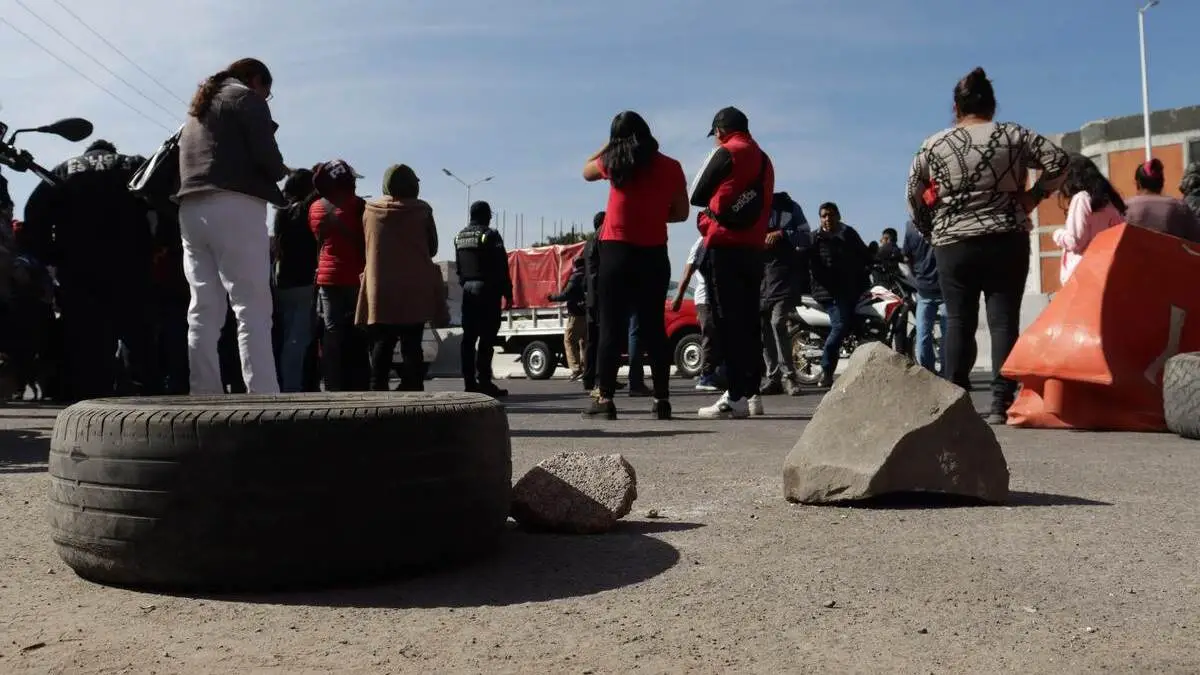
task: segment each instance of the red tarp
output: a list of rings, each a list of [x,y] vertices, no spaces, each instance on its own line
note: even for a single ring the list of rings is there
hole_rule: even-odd
[[[1162,394],[1162,377],[1164,362],[1176,353],[1200,350],[1200,294],[1200,246],[1160,232],[1123,224],[1105,231],[1095,238],[1065,286],[1020,338],[1002,368],[1003,375],[1022,382],[1018,399],[1008,411],[1008,425],[1026,427],[1152,431],[1165,430]]]
[[[583,253],[584,242],[570,245],[557,245],[508,251],[508,262],[510,275],[513,283],[513,306],[519,308],[543,308],[557,305],[547,299],[547,295],[559,293],[571,273],[573,260]]]

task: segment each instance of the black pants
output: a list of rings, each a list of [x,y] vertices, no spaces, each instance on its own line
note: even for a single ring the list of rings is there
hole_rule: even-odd
[[[399,371],[401,380],[400,391],[423,391],[423,374],[424,376],[422,341],[424,333],[424,324],[406,324],[402,325],[382,324],[375,324],[368,327],[367,334],[371,343],[371,378],[370,387],[372,391],[388,391],[394,352],[397,342],[400,343],[403,361]]]
[[[462,324],[463,332],[460,355],[462,372],[465,385],[469,389],[481,384],[491,384],[493,379],[492,364],[497,335],[501,324],[501,295],[484,289],[480,292],[468,292],[464,289],[462,301]]]
[[[326,391],[363,391],[369,389],[370,371],[366,341],[362,331],[355,324],[355,314],[357,306],[358,286],[319,286],[318,291],[319,305],[324,328],[321,359]]]
[[[119,374],[118,341],[124,344],[129,379],[134,392],[158,393],[157,356],[154,343],[150,289],[134,290],[128,287],[73,282],[60,286],[59,296],[62,313],[64,336],[65,385],[68,399],[80,400],[114,395]]]
[[[736,400],[757,394],[764,369],[762,339],[758,314],[761,282],[763,274],[763,257],[759,250],[742,247],[713,247],[706,251],[703,265],[710,310],[713,314],[722,356],[726,365],[729,399]]]
[[[163,393],[176,395],[187,394],[189,390],[189,367],[187,351],[187,313],[189,302],[189,296],[184,288],[184,294],[167,290],[157,293],[155,308],[155,340],[160,374],[163,380]],[[236,341],[233,350],[236,352]]]
[[[587,321],[587,335],[585,347],[584,371],[582,377],[583,388],[587,391],[591,391],[597,386],[597,367],[596,363],[599,346],[600,327],[598,323],[589,315]]]
[[[611,398],[615,391],[620,354],[628,342],[631,315],[636,314],[638,325],[638,348],[644,352],[652,371],[653,394],[656,399],[665,400],[669,398],[670,359],[665,331],[665,302],[671,273],[667,247],[643,247],[615,241],[600,241],[599,246],[600,265],[598,282],[599,346],[596,357],[600,393],[603,398]]]
[[[976,332],[978,321],[980,295],[984,295],[988,325],[991,337],[993,411],[1000,412],[1006,410],[1015,398],[1017,383],[1001,376],[1000,372],[1019,335],[1020,308],[1029,267],[1030,235],[1023,233],[1004,233],[979,236],[934,248],[935,257],[947,315],[947,333],[944,337],[945,371],[947,378],[966,389],[970,389],[970,374],[977,356]]]

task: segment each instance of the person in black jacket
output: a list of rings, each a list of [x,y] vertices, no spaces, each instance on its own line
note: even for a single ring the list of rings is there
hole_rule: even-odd
[[[578,381],[583,375],[584,366],[583,359],[586,352],[587,323],[585,258],[581,255],[572,260],[572,270],[565,285],[558,294],[552,294],[547,297],[552,302],[566,302],[568,316],[564,332],[564,349],[568,367],[571,372],[570,381]]]
[[[274,277],[275,299],[280,327],[280,345],[277,357],[281,392],[300,392],[305,390],[305,362],[313,337],[316,321],[315,308],[315,282],[319,245],[309,225],[309,207],[318,197],[313,185],[313,171],[306,169],[296,169],[285,182],[283,192],[290,204],[275,212],[273,247],[275,262]]]
[[[812,239],[811,230],[801,207],[785,191],[773,195],[771,216],[768,225],[765,243],[765,266],[760,291],[760,322],[766,371],[766,382],[760,390],[760,395],[799,394],[787,315],[795,311],[797,296],[796,272],[804,265]]]
[[[912,271],[916,293],[915,326],[915,339],[914,352],[919,365],[941,375],[942,369],[939,364],[944,362],[940,343],[935,346],[934,323],[939,322],[941,336],[946,334],[947,320],[933,248],[916,227],[913,221],[909,220],[906,226],[902,252]]]
[[[587,336],[585,342],[584,368],[582,376],[584,390],[597,395],[596,386],[596,364],[599,341],[599,318],[597,296],[599,273],[599,252],[598,239],[600,230],[604,223],[606,212],[601,211],[595,214],[593,221],[595,234],[587,240],[583,252],[585,284],[585,302],[587,326]]]
[[[513,287],[509,271],[507,254],[501,234],[490,226],[493,213],[488,202],[478,201],[469,206],[469,225],[459,232],[454,239],[457,272],[462,289],[462,319],[463,333],[460,355],[465,391],[482,393],[498,398],[508,395],[508,391],[494,384],[492,365],[495,343],[502,319],[502,309],[513,304]]]
[[[162,382],[155,372],[158,361],[153,339],[152,271],[155,248],[148,206],[126,188],[129,181],[146,158],[119,154],[112,143],[98,139],[81,155],[65,161],[53,170],[58,184],[39,183],[25,204],[25,226],[33,256],[56,269],[64,335],[65,398],[75,400],[114,395],[116,390],[118,341],[123,344],[130,368],[129,378],[142,393],[157,393]]]
[[[823,371],[821,386],[830,387],[838,362],[842,341],[855,329],[855,310],[859,299],[868,286],[868,277],[872,256],[869,249],[855,229],[842,222],[838,205],[828,201],[819,207],[820,227],[814,236],[810,267],[813,298],[822,304],[830,320],[830,331],[825,345],[821,363]]]

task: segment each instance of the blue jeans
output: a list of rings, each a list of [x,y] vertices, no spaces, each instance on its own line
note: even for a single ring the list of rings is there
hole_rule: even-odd
[[[629,381],[631,387],[638,388],[644,385],[644,363],[642,351],[638,338],[639,326],[637,315],[633,314],[630,318],[628,333],[628,347]]]
[[[934,335],[933,330],[935,321],[939,322],[943,339],[947,331],[947,317],[943,307],[943,300],[939,297],[928,297],[918,292],[915,316],[915,353],[917,362],[923,367],[940,375],[944,374],[944,354],[940,346],[935,355]],[[941,368],[937,367],[939,360],[943,364]]]
[[[821,362],[824,380],[831,381],[839,362],[841,346],[845,338],[853,331],[855,323],[855,308],[857,304],[857,299],[823,301],[822,305],[830,319],[830,331],[824,347]]]
[[[279,364],[282,392],[304,392],[304,367],[306,354],[313,337],[315,316],[314,311],[314,300],[315,290],[311,285],[292,288],[276,289],[276,294],[282,331]]]

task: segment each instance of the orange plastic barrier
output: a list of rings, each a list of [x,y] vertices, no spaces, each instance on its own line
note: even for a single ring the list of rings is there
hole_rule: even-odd
[[[1180,352],[1200,350],[1200,245],[1141,227],[1122,225],[1101,233],[1091,244],[1067,284],[1023,334],[1003,366],[1001,373],[1022,383],[1021,391],[1008,412],[1008,425],[1024,427],[1138,431],[1165,431],[1162,397],[1162,372],[1167,359]]]

